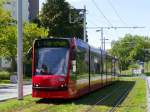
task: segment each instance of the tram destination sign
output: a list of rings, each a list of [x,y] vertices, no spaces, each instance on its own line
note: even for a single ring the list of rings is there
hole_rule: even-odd
[[[69,41],[68,40],[58,39],[49,39],[51,40],[46,39],[44,40],[37,40],[35,44],[35,47],[41,48],[39,47],[69,47]]]

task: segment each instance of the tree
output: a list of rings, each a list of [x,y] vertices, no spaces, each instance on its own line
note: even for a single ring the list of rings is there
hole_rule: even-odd
[[[10,12],[6,11],[3,7],[3,3],[8,1],[10,0],[0,0],[0,53],[1,51],[0,56],[2,57],[6,57],[10,58],[12,62],[11,69],[12,72],[16,71],[16,65],[17,47],[17,28],[16,23],[14,19],[12,19]],[[28,50],[32,45],[33,40],[37,38],[42,38],[47,37],[48,31],[48,30],[42,27],[38,27],[38,25],[33,23],[26,23],[24,24],[23,39],[23,46],[24,50],[23,51],[24,57]]]
[[[0,42],[0,46],[1,50],[0,48],[1,55],[0,53],[1,57],[7,57],[11,58],[12,63],[11,68],[12,66],[11,71],[15,71],[13,70],[16,69],[16,58],[15,60],[16,54],[16,50],[17,44],[16,40],[17,42],[16,36],[17,38],[16,33],[16,27],[14,26],[7,26],[4,28],[0,30],[4,33],[2,34],[1,35]]]
[[[23,30],[24,38],[24,44],[23,42],[24,46],[24,54],[25,56],[30,47],[32,47],[33,43],[34,40],[39,38],[43,38],[47,37],[48,33],[48,30],[43,27],[38,27],[38,25],[33,23],[25,23],[24,26],[24,32]]]
[[[11,18],[11,16],[10,12],[7,11],[3,9],[3,3],[8,1],[9,0],[4,1],[6,0],[0,0],[0,28],[5,26],[15,21]]]
[[[49,36],[58,37],[67,37],[65,38],[72,37],[77,37],[82,39],[83,37],[83,26],[82,22],[74,23],[69,23],[69,14],[72,10],[71,9],[71,5],[70,7],[69,3],[64,0],[47,0],[46,3],[43,4],[42,10],[40,16],[40,24],[46,28],[50,29],[49,30]],[[77,17],[80,17],[79,11],[75,10],[71,13],[77,13],[75,14],[79,16]]]
[[[150,41],[149,39],[145,39],[145,37],[136,35],[135,36],[129,35],[131,34],[127,34],[126,36],[125,34],[125,37],[115,42],[113,42],[112,49],[110,51],[111,54],[118,57],[119,58],[123,69],[127,69],[129,65],[135,63],[139,60],[139,61],[143,61],[144,63],[145,59],[145,49],[149,49],[150,47]]]
[[[11,70],[13,73],[16,69],[16,64],[17,48],[17,29],[16,25],[11,25],[7,26],[3,29],[1,29],[3,33],[2,35],[1,33],[0,44],[0,49],[1,47],[0,52],[1,52],[0,56],[7,57],[11,58],[12,64],[11,66]],[[34,39],[46,37],[47,36],[47,32],[49,32],[44,28],[38,28],[36,24],[30,23],[26,23],[25,25],[24,23],[24,28],[23,35],[24,33],[23,46],[24,50],[23,51],[24,57],[27,52],[27,51],[32,45]]]

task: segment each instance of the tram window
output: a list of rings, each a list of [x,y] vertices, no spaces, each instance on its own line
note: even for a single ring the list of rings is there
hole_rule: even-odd
[[[105,76],[107,72],[107,70],[106,65],[107,67],[107,62],[105,61],[107,61],[105,57],[103,57],[103,72]]]
[[[115,68],[116,74],[119,75],[119,70],[120,72],[119,67],[119,62],[120,61],[116,60],[116,62],[115,66],[116,64]]]
[[[68,49],[66,48],[41,48],[37,50],[36,53],[36,75],[46,75],[44,74],[49,75],[66,75],[67,73],[68,57]],[[44,73],[43,71],[44,69]]]
[[[97,58],[96,57],[97,62],[96,60],[94,64],[95,66],[95,72],[96,74],[100,74],[100,60]]]
[[[101,67],[100,69],[101,65],[100,67],[101,62],[100,61],[100,57],[94,53],[91,53],[91,68],[90,66],[91,70],[91,73],[97,75],[95,74],[100,74],[100,71]]]
[[[107,61],[107,74],[110,75],[112,74],[112,58],[108,56]]]
[[[88,78],[89,70],[89,54],[88,50],[87,50],[83,48],[77,48],[77,53],[76,57],[77,63],[77,79],[86,78]]]

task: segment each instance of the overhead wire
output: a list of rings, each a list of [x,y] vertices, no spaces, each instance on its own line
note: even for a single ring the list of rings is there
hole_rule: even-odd
[[[116,9],[111,1],[112,0],[107,0],[109,4],[112,8],[114,11],[116,15],[119,19],[124,25],[128,25],[127,24],[122,18]]]
[[[116,15],[119,19],[125,26],[129,26],[120,15],[111,1],[112,0],[107,0],[109,4],[112,8],[114,11]],[[128,30],[129,33],[133,32],[132,33],[135,31],[132,29]],[[115,32],[116,32],[116,31],[115,30]]]
[[[88,14],[87,17],[87,19],[91,22],[89,23],[93,23],[93,25],[97,27],[100,26],[100,23],[104,23],[105,21],[106,20],[100,21],[99,17],[101,17],[101,15],[96,16],[94,15],[98,15],[96,13],[92,11],[91,13],[90,11],[86,14]],[[94,18],[93,19],[93,17],[94,17]],[[99,23],[98,24],[98,22],[99,22]]]
[[[96,0],[91,0],[93,4],[97,9],[99,12],[107,22],[110,26],[113,26],[111,22],[109,20],[105,15],[101,9],[99,7],[95,1]]]
[[[123,25],[128,26],[128,25],[120,15],[111,1],[112,0],[107,0],[107,1],[111,7],[114,11],[114,12],[118,18],[122,23]],[[131,29],[129,30],[127,31],[129,32],[133,32],[133,30]],[[115,32],[116,36],[118,36],[119,38],[117,31],[116,33],[116,29]]]
[[[98,26],[96,23],[91,20],[92,19],[87,18],[89,23],[95,26]]]

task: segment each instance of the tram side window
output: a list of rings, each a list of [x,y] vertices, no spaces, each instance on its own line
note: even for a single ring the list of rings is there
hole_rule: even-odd
[[[101,62],[99,61],[101,61],[99,55],[98,57],[95,53],[91,53],[91,57],[90,62],[91,66],[90,67],[91,71],[90,69],[91,73],[91,74],[95,74],[96,75],[100,74],[101,68],[100,69],[101,65],[100,67]]]
[[[103,75],[106,75],[107,71],[107,59],[104,55],[103,60]]]
[[[115,60],[116,59],[112,58],[112,75],[115,76]]]
[[[119,69],[119,62],[120,61],[116,60],[115,67],[116,75],[119,75],[120,70]]]
[[[77,60],[77,73],[76,71],[77,75],[77,79],[86,78],[88,78],[89,72],[89,54],[88,50],[87,50],[83,48],[77,48],[77,52],[76,56]]]
[[[91,74],[95,74],[95,73],[94,60],[94,56],[92,54],[91,52],[90,63],[90,70]]]
[[[112,74],[112,58],[110,57],[108,57],[107,62],[107,74],[110,75]]]
[[[77,77],[76,76],[76,71],[77,73],[76,68],[76,53],[77,55],[76,49],[72,49],[71,54],[71,66],[70,75],[70,79],[73,81],[75,81]]]

